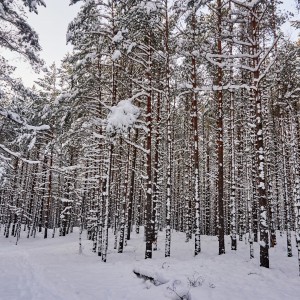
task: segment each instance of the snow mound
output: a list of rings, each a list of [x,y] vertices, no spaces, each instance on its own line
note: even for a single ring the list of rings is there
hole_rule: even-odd
[[[153,268],[155,267],[148,266],[147,268],[143,267],[135,267],[133,270],[134,273],[139,277],[141,277],[147,280],[153,281],[154,285],[161,285],[166,283],[170,281],[170,279],[166,273],[163,269]]]

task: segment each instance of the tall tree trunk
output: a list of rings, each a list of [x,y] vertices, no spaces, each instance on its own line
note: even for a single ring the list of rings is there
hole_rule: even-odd
[[[151,74],[152,65],[151,58],[152,60],[151,50],[151,33],[149,32],[147,37],[148,41],[148,68],[147,72],[148,84],[149,86],[147,92],[147,113],[146,122],[147,128],[146,149],[147,153],[146,158],[147,188],[146,195],[147,193],[146,200],[146,218],[145,223],[146,225],[145,230],[146,244],[145,259],[152,258],[152,246],[153,234],[152,211],[152,166],[151,161],[152,157],[151,153],[152,137],[152,97]]]
[[[131,236],[132,224],[132,215],[133,205],[135,186],[135,180],[136,168],[137,152],[137,148],[135,147],[133,147],[132,162],[131,169],[130,184],[129,191],[128,204],[128,208],[127,233],[127,240],[130,240]],[[136,143],[138,138],[138,129],[136,129],[134,139],[134,143]]]
[[[111,173],[112,163],[113,147],[114,147],[112,143],[108,145],[108,156],[106,166],[106,172],[105,179],[103,185],[103,193],[102,193],[104,209],[104,213],[103,217],[104,221],[103,233],[102,258],[102,262],[106,262],[107,258],[108,242],[108,230],[109,208],[111,196],[110,193]]]
[[[45,225],[44,234],[44,238],[47,238],[48,234],[49,223],[50,213],[50,206],[52,194],[52,175],[53,157],[53,149],[51,149],[49,165],[48,185],[48,189],[47,202],[45,210],[45,218],[44,227]]]
[[[155,150],[154,159],[154,168],[153,189],[153,214],[154,212],[153,220],[155,224],[154,226],[153,249],[155,251],[157,250],[158,226],[159,207],[158,202],[159,185],[158,181],[159,173],[159,165],[160,139],[161,141],[160,132],[160,125],[161,119],[160,115],[161,101],[161,93],[158,93],[157,100],[156,121],[157,125],[156,126]]]
[[[284,206],[285,226],[286,230],[287,240],[287,255],[288,257],[292,257],[291,233],[291,220],[289,200],[288,174],[287,169],[287,150],[286,152],[287,136],[286,131],[285,120],[283,116],[283,113],[281,113],[280,123],[281,131],[281,138],[282,156],[283,178],[283,186]]]
[[[219,255],[224,254],[225,252],[224,224],[224,191],[223,158],[224,154],[223,137],[224,130],[223,125],[223,94],[222,90],[223,78],[223,71],[221,66],[218,66],[217,75],[217,84],[219,88],[217,95],[218,110],[217,117],[217,128],[218,132],[217,143],[217,156],[218,174],[217,178],[218,182],[218,227],[219,249]],[[217,17],[218,19],[217,24],[218,28],[217,49],[219,55],[221,58],[222,52],[222,0],[217,0]],[[223,59],[219,58],[219,63],[220,65]]]
[[[253,6],[251,13],[251,25],[253,44],[253,69],[255,70],[253,73],[253,91],[252,89],[253,96],[253,100],[255,104],[256,110],[256,146],[257,170],[257,181],[258,185],[257,189],[257,193],[259,209],[259,222],[260,244],[260,266],[264,267],[269,268],[269,235],[267,219],[267,209],[268,207],[266,191],[265,164],[265,158],[263,134],[262,109],[262,105],[261,96],[259,88],[259,78],[260,74],[259,69],[259,51],[258,46],[259,40],[258,36],[259,32],[258,23],[258,13],[257,6]]]
[[[194,256],[198,255],[201,251],[201,243],[200,236],[201,232],[200,223],[200,178],[199,155],[199,143],[198,120],[198,109],[196,89],[197,87],[197,74],[196,57],[192,53],[192,86],[193,86],[191,110],[192,135],[193,139],[192,145],[193,156],[192,154],[193,166],[193,184],[195,211],[195,247]],[[194,3],[193,7],[192,18],[192,23],[193,45],[197,44],[196,43],[196,8]]]
[[[169,54],[170,56],[169,49],[169,29],[168,4],[167,6],[168,1],[165,1],[166,20],[165,29],[165,38],[166,72],[166,101],[167,111],[166,109],[167,117],[167,175],[167,184],[166,207],[166,230],[165,253],[165,257],[169,257],[170,255],[171,233],[171,229],[170,225],[171,221],[171,183],[172,179],[171,174],[171,161],[172,151],[171,128],[171,110],[170,87],[170,67]]]

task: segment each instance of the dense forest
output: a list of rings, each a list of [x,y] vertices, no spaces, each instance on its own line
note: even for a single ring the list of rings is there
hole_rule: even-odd
[[[68,27],[67,42],[73,45],[73,52],[66,55],[61,64],[44,68],[41,76],[33,88],[26,88],[20,79],[13,78],[13,69],[4,57],[0,55],[0,216],[1,235],[27,238],[34,237],[38,231],[46,238],[72,233],[74,226],[80,229],[79,252],[83,233],[93,242],[93,250],[105,263],[108,259],[108,232],[114,231],[114,248],[122,254],[133,230],[138,234],[143,226],[140,243],[145,243],[145,258],[151,259],[157,249],[157,236],[159,231],[165,231],[165,257],[172,256],[172,231],[184,232],[186,237],[181,243],[194,243],[194,252],[188,255],[201,255],[201,235],[217,236],[219,245],[218,254],[239,250],[238,242],[249,243],[249,257],[260,256],[260,265],[269,269],[269,247],[276,247],[277,235],[286,233],[287,256],[298,255],[300,266],[300,43],[284,36],[281,31],[282,24],[294,17],[280,10],[280,1],[274,0],[148,0],[86,0],[81,2],[80,12]],[[38,53],[41,49],[37,35],[27,22],[25,16],[28,10],[34,13],[45,2],[28,0],[19,1],[1,0],[0,5],[0,46],[23,55],[37,69],[42,68],[43,62]],[[230,249],[225,249],[224,235],[231,235]],[[292,240],[296,236],[298,254],[292,251]],[[260,243],[260,253],[254,253],[254,243]],[[293,21],[292,25],[297,29],[299,22]],[[72,5],[80,0],[72,0]]]

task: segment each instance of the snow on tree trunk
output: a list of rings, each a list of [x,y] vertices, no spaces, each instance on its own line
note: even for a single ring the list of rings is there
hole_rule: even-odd
[[[289,194],[287,165],[286,141],[286,137],[287,137],[285,125],[285,120],[283,116],[283,113],[281,113],[280,123],[281,127],[281,134],[282,156],[283,178],[283,187],[284,205],[285,225],[286,229],[287,241],[287,255],[288,257],[292,257],[292,253],[291,234],[291,224],[290,205]]]
[[[50,210],[50,205],[52,194],[52,175],[53,157],[53,149],[51,149],[49,166],[48,175],[48,189],[47,202],[45,210],[44,233],[44,238],[47,238],[48,228],[49,224]]]
[[[132,216],[133,204],[135,188],[135,180],[136,168],[137,152],[137,148],[135,147],[133,147],[132,162],[131,168],[130,185],[129,189],[128,208],[128,212],[127,231],[127,240],[130,240],[132,227]],[[136,143],[138,138],[138,129],[136,129],[134,139],[134,143]]]
[[[252,211],[251,194],[250,196],[251,190],[251,184],[250,186],[251,179],[250,181],[251,175],[251,157],[246,159],[246,191],[247,195],[246,197],[247,201],[248,221],[248,227],[249,235],[248,239],[250,248],[250,259],[254,258],[254,251],[253,244],[254,240],[252,226],[252,218],[253,216]],[[246,142],[248,139],[249,134],[246,134]],[[246,144],[246,146],[249,146],[249,144]]]
[[[171,115],[170,80],[170,67],[169,54],[170,56],[169,49],[169,22],[167,1],[165,1],[165,9],[166,13],[165,18],[165,52],[166,59],[165,63],[166,73],[166,94],[165,92],[166,99],[167,127],[167,175],[167,184],[166,189],[167,187],[166,204],[166,229],[165,252],[165,257],[170,257],[171,239],[171,189],[172,185],[171,183],[172,179],[171,172],[172,145],[171,130]]]
[[[125,232],[126,214],[125,216],[126,208],[126,203],[128,184],[128,175],[129,169],[128,171],[129,158],[130,152],[128,147],[128,149],[127,160],[125,170],[125,177],[123,183],[122,189],[122,193],[121,198],[122,196],[121,209],[120,229],[120,235],[119,242],[118,253],[122,253],[123,251],[124,244]]]
[[[234,105],[233,94],[234,93],[230,92],[230,114],[231,114],[230,118],[231,150],[231,177],[230,204],[230,212],[231,216],[230,221],[231,226],[230,230],[231,238],[231,250],[237,250],[237,239],[236,218],[236,198],[235,194],[236,192],[235,171],[235,148],[234,121]]]
[[[113,148],[114,148],[113,144],[109,144],[108,147],[108,156],[106,164],[106,174],[105,179],[103,185],[104,185],[102,197],[103,197],[104,209],[103,221],[104,220],[103,230],[102,261],[106,262],[107,258],[108,242],[108,225],[109,215],[110,195],[110,188],[111,172],[112,160]]]
[[[195,247],[194,256],[198,255],[201,251],[201,243],[200,236],[201,232],[200,223],[200,182],[199,151],[199,143],[198,122],[197,93],[196,95],[197,81],[197,72],[196,59],[192,52],[192,75],[191,73],[193,90],[192,96],[191,111],[192,135],[192,149],[193,153],[192,158],[193,162],[192,164],[193,168],[192,173],[193,178],[192,182],[193,184],[195,211]],[[192,37],[193,39],[193,45],[195,45],[196,31],[196,8],[193,4],[193,9],[191,21],[191,25],[193,33]]]
[[[153,191],[153,212],[154,214],[153,219],[155,226],[154,224],[153,250],[156,251],[157,249],[158,228],[159,218],[159,203],[158,205],[159,185],[158,181],[159,179],[159,166],[160,136],[161,136],[160,131],[160,124],[161,120],[160,113],[161,99],[161,95],[159,92],[157,97],[156,120],[156,132],[155,143],[154,164],[154,170]]]
[[[296,116],[294,117],[295,121],[295,125],[292,124],[292,135],[294,142],[292,143],[294,170],[295,175],[294,186],[294,195],[295,217],[295,234],[297,250],[298,254],[298,259],[299,275],[300,277],[300,169],[299,164],[300,156],[299,158],[300,152],[300,132],[299,119],[297,115],[297,109],[296,112]]]
[[[231,168],[230,173],[231,177],[230,188],[230,224],[231,246],[231,250],[237,250],[237,236],[236,203],[236,192],[235,171],[236,167],[235,162],[236,164],[235,145],[235,115],[234,104],[235,106],[234,97],[234,93],[230,89],[229,93],[230,99],[230,139],[231,149],[230,153],[231,157]],[[233,24],[231,18],[231,3],[229,0],[229,10],[230,26],[229,24],[230,35],[232,35],[233,28]],[[233,83],[233,70],[231,66],[230,71],[230,83]],[[232,57],[233,51],[233,47],[231,42],[229,52]]]
[[[223,71],[221,66],[217,66],[217,83],[220,88],[217,92],[217,154],[217,158],[218,172],[217,179],[218,201],[218,228],[219,250],[219,255],[223,254],[225,253],[224,220],[224,198],[223,157],[224,153],[223,142],[223,134],[224,130],[223,125],[223,93],[221,88],[223,81]],[[220,58],[222,54],[222,0],[217,0],[217,17],[218,19],[217,24],[218,28],[217,45],[217,50]],[[219,58],[219,64],[222,64],[222,60],[223,59]]]
[[[260,265],[264,267],[269,268],[269,235],[267,219],[267,206],[268,208],[266,190],[265,165],[265,156],[263,138],[262,108],[262,104],[261,97],[259,89],[259,76],[258,53],[258,35],[257,12],[254,6],[251,16],[251,24],[253,40],[253,53],[254,57],[253,62],[253,67],[256,69],[253,74],[253,84],[254,88],[252,92],[253,94],[253,101],[255,102],[256,112],[256,153],[258,166],[257,167],[257,179],[258,187],[257,187],[259,211],[259,222],[260,244]]]
[[[147,154],[146,155],[146,170],[147,178],[146,189],[147,187],[146,194],[146,210],[145,214],[146,218],[145,223],[146,225],[145,230],[146,244],[145,259],[152,258],[152,247],[153,233],[152,212],[152,161],[151,163],[152,157],[151,153],[152,145],[152,98],[151,75],[151,69],[152,65],[151,56],[151,33],[148,33],[147,40],[148,38],[147,69],[148,67],[147,74],[148,85],[147,96],[147,101],[146,124],[147,128],[146,147]]]

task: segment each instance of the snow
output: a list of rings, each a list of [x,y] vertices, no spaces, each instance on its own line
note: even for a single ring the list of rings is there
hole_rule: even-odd
[[[112,107],[107,119],[107,129],[106,127],[107,132],[114,133],[125,133],[134,125],[138,118],[140,114],[140,109],[136,106],[132,104],[130,100],[126,99],[128,100],[123,100],[118,103],[117,105]]]
[[[250,8],[256,7],[255,6],[260,2],[262,1],[260,0],[253,0],[249,2],[250,1],[243,1],[233,0],[233,4],[234,3]]]
[[[264,207],[261,207],[260,210],[261,210],[260,217],[260,221],[263,227],[267,228],[267,218],[266,211]]]
[[[157,10],[156,3],[153,2],[155,1],[142,1],[140,5],[140,7],[145,9],[148,15],[153,12],[155,12]]]
[[[0,15],[4,16],[5,14],[4,7],[3,9],[3,5],[4,4],[0,3]]]
[[[259,182],[258,188],[260,188],[264,190],[265,188],[265,184],[263,182]]]
[[[34,147],[36,140],[36,135],[34,135],[29,145],[28,146],[28,150],[30,150]]]
[[[112,39],[113,42],[118,43],[122,41],[123,40],[122,31],[118,31],[118,32]]]
[[[238,251],[230,251],[230,237],[226,236],[227,253],[221,256],[217,255],[218,247],[217,237],[202,236],[202,252],[194,258],[194,242],[185,243],[185,233],[172,232],[171,258],[164,258],[164,244],[165,232],[159,232],[158,243],[158,251],[153,252],[153,259],[144,260],[145,248],[142,231],[138,236],[134,231],[122,255],[113,249],[114,239],[110,231],[108,259],[107,263],[101,262],[101,258],[92,253],[92,241],[87,240],[83,233],[83,253],[78,255],[78,230],[75,228],[75,232],[64,237],[47,238],[45,241],[40,233],[36,238],[27,239],[23,230],[19,244],[15,245],[15,237],[4,238],[2,230],[0,237],[0,298],[7,300],[90,300],[94,299],[109,300],[150,300],[179,299],[176,294],[190,294],[186,299],[225,300],[251,300],[255,299],[274,300],[288,299],[293,300],[298,300],[300,292],[300,280],[298,273],[297,256],[287,258],[286,251],[286,237],[277,235],[278,245],[270,250],[270,269],[260,268],[258,255],[259,243],[254,244],[254,259],[249,260],[249,246],[242,242],[238,242]],[[149,281],[139,278],[133,273],[133,269],[153,275],[164,283],[156,286]]]
[[[133,42],[133,43],[130,44],[127,48],[127,54],[128,54],[132,51],[132,47],[133,49],[136,45],[137,44]]]
[[[157,267],[155,268],[147,266],[146,268],[142,268],[138,266],[136,267],[134,267],[133,271],[142,275],[148,276],[149,278],[153,278],[155,286],[156,285],[164,284],[170,281],[170,277],[169,279],[168,276],[163,264],[163,266],[162,266],[158,268]]]
[[[0,149],[1,149],[5,152],[15,157],[17,157],[23,161],[29,164],[39,164],[40,162],[41,161],[36,161],[28,160],[22,157],[20,153],[16,152],[14,152],[10,150],[6,147],[4,145],[0,144]],[[8,160],[9,160],[11,159],[1,156],[1,159]]]
[[[28,130],[38,131],[49,130],[51,126],[47,125],[33,126],[26,123],[21,117],[21,116],[14,112],[7,110],[0,110],[0,115],[1,115],[8,118],[17,123],[20,125],[22,125]]]
[[[3,181],[2,178],[3,177],[5,173],[5,169],[3,163],[2,164],[0,160],[0,181]],[[0,155],[0,159],[2,159],[2,155]]]
[[[121,56],[121,52],[119,50],[115,50],[113,54],[112,55],[112,59],[113,61],[118,60]]]
[[[261,241],[259,242],[260,246],[265,247],[266,247],[266,243],[263,241]]]

